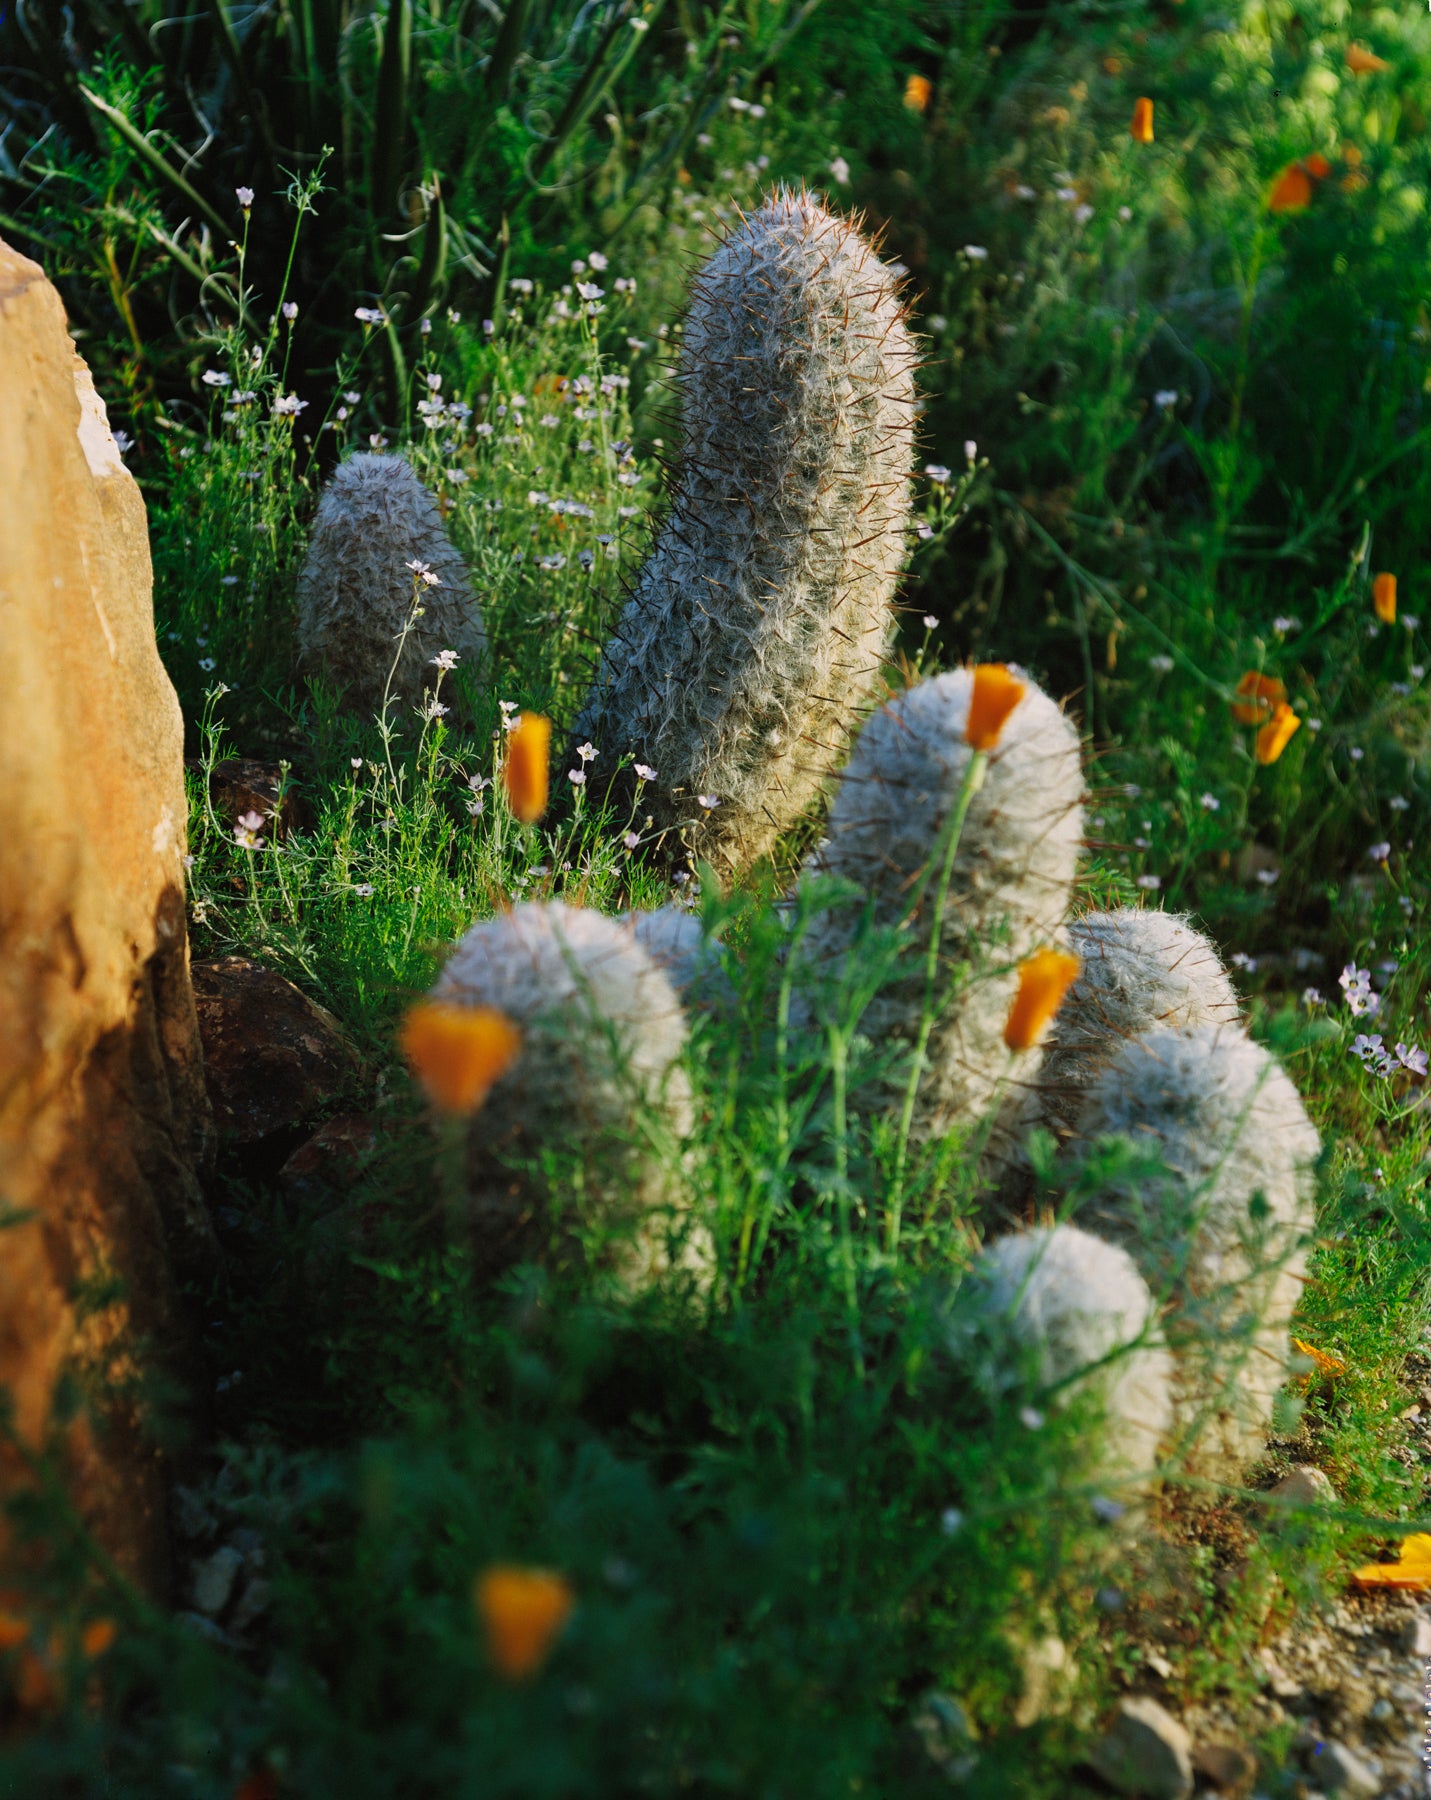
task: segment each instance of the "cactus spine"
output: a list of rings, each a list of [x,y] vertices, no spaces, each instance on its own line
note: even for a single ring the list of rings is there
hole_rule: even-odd
[[[459,942],[433,990],[434,1000],[495,1007],[522,1027],[524,1049],[472,1123],[465,1157],[469,1219],[480,1268],[489,1273],[545,1251],[554,1230],[568,1238],[579,1233],[596,1243],[597,1262],[630,1292],[668,1264],[666,1218],[676,1200],[680,1142],[692,1127],[691,1089],[681,1058],[687,1038],[686,1018],[670,982],[626,925],[598,913],[551,902],[526,904],[472,927]],[[710,1240],[688,1223],[677,1254],[684,1267],[709,1272]],[[558,1217],[545,1159],[555,1155],[562,1195],[576,1187],[576,1217]]]
[[[891,601],[903,559],[913,445],[915,359],[894,275],[855,228],[806,195],[780,191],[731,233],[696,278],[682,348],[683,448],[672,508],[607,649],[575,733],[600,745],[605,769],[628,755],[658,772],[638,794],[629,764],[610,795],[622,812],[637,805],[699,856],[728,871],[751,863],[798,818],[840,758],[860,708],[875,696],[892,625]]]
[[[300,665],[309,678],[321,677],[337,688],[347,706],[369,715],[379,711],[401,633],[414,605],[414,572],[406,565],[415,560],[429,567],[440,585],[420,586],[422,614],[408,634],[392,684],[393,697],[404,707],[421,706],[424,689],[436,689],[437,675],[430,662],[442,650],[455,650],[467,665],[480,661],[487,649],[483,621],[461,558],[448,537],[435,502],[404,458],[364,453],[350,457],[335,470],[321,496],[298,589]]]
[[[1177,1425],[1192,1471],[1219,1480],[1236,1480],[1265,1444],[1275,1394],[1286,1377],[1289,1326],[1305,1265],[1304,1236],[1312,1224],[1312,1173],[1320,1142],[1287,1075],[1239,1027],[1204,1022],[1185,1029],[1159,1027],[1119,1048],[1090,1090],[1078,1122],[1085,1143],[1116,1134],[1157,1155],[1167,1173],[1113,1184],[1081,1215],[1081,1224],[1128,1249],[1156,1295],[1171,1302],[1166,1331],[1176,1362],[1174,1397]]]
[[[915,1141],[972,1125],[987,1113],[1011,1064],[1002,1033],[1018,983],[1017,964],[1060,935],[1081,842],[1083,785],[1077,732],[1059,708],[1030,681],[991,754],[984,784],[973,796],[962,828],[941,926],[941,985],[913,1122]],[[859,738],[831,808],[828,840],[808,866],[811,872],[845,877],[870,901],[877,925],[897,925],[916,906],[899,972],[872,1000],[860,1029],[877,1043],[915,1041],[926,1001],[924,970],[935,896],[919,882],[931,870],[972,754],[964,737],[973,683],[971,671],[960,669],[926,680],[890,702],[870,719]],[[805,951],[816,973],[834,972],[856,946],[861,928],[860,904],[847,902],[816,916]],[[1017,1071],[1024,1078],[1038,1051],[1021,1053]],[[892,1104],[903,1088],[898,1082],[882,1096]]]

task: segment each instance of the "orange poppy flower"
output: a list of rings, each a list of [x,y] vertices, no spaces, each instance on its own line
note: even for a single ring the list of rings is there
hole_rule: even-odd
[[[932,94],[932,83],[925,75],[911,74],[907,80],[902,101],[906,108],[921,113],[925,112]]]
[[[1373,584],[1373,603],[1376,616],[1381,622],[1389,625],[1395,623],[1397,612],[1397,576],[1393,573],[1384,572],[1376,574]]]
[[[1339,1358],[1316,1348],[1304,1340],[1294,1337],[1291,1341],[1294,1348],[1314,1363],[1317,1373],[1330,1376],[1345,1373],[1347,1368],[1346,1363]]]
[[[1389,62],[1369,51],[1359,44],[1349,43],[1345,52],[1345,63],[1349,70],[1358,75],[1388,71],[1391,66]]]
[[[1026,691],[1026,685],[1003,664],[978,664],[973,669],[973,686],[964,738],[977,751],[990,751],[997,745],[1005,722]]]
[[[1377,1587],[1416,1591],[1431,1589],[1431,1534],[1410,1534],[1401,1542],[1397,1563],[1365,1565],[1354,1572],[1352,1579],[1359,1588],[1367,1589]]]
[[[1313,194],[1312,180],[1299,163],[1293,163],[1283,170],[1277,178],[1268,194],[1268,210],[1274,213],[1301,211],[1309,205]]]
[[[540,819],[547,806],[549,786],[549,753],[551,721],[542,715],[523,713],[512,731],[508,734],[506,758],[503,773],[508,803],[513,814],[522,824],[531,824]]]
[[[1025,961],[1019,968],[1019,988],[1008,1014],[1004,1031],[1004,1041],[1009,1050],[1025,1051],[1039,1043],[1059,1009],[1068,989],[1081,971],[1081,959],[1070,953],[1044,948]]]
[[[1301,165],[1308,175],[1317,180],[1323,180],[1330,174],[1331,165],[1327,159],[1319,153],[1313,153],[1302,159]]]
[[[475,1583],[474,1600],[483,1628],[489,1657],[499,1673],[510,1681],[524,1681],[536,1675],[573,1610],[576,1598],[569,1582],[561,1575],[538,1569],[498,1565],[485,1570]]]
[[[1268,676],[1254,670],[1247,670],[1240,679],[1236,691],[1240,698],[1231,703],[1232,716],[1238,723],[1249,724],[1260,723],[1271,717],[1278,705],[1286,701],[1286,687],[1279,678]]]
[[[1258,731],[1255,748],[1256,759],[1260,764],[1269,765],[1277,761],[1302,722],[1300,718],[1290,706],[1284,703],[1277,706],[1271,720]]]
[[[1153,114],[1154,104],[1151,98],[1140,97],[1136,99],[1130,128],[1132,136],[1136,142],[1146,145],[1154,141]]]
[[[495,1082],[509,1069],[521,1051],[522,1031],[500,1011],[485,1007],[470,1007],[448,1002],[422,1001],[410,1007],[400,1031],[400,1047],[406,1060],[431,1102],[445,1112],[466,1116],[481,1107]]]

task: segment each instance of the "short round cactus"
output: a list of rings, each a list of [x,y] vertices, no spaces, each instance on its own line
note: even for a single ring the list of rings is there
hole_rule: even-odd
[[[633,764],[617,775],[610,796],[622,814],[636,806],[653,817],[666,854],[684,849],[726,871],[750,864],[798,819],[839,761],[862,707],[875,698],[893,623],[891,603],[904,556],[913,452],[915,347],[905,326],[897,279],[856,228],[806,195],[781,191],[734,229],[696,278],[680,361],[684,442],[672,507],[601,664],[576,732],[598,744],[608,770],[624,755],[657,772],[638,792]]]
[[[392,680],[392,697],[402,710],[422,706],[424,691],[438,687],[433,659],[446,649],[468,664],[480,663],[487,649],[483,621],[461,558],[448,537],[435,502],[404,458],[362,452],[339,465],[322,493],[298,587],[299,664],[307,675],[335,686],[347,707],[365,714],[378,714],[398,650],[398,642],[414,605],[416,561],[432,572],[437,585],[416,581],[422,611],[408,635]]]
[[[1014,1374],[1016,1361],[1027,1358],[1035,1381],[1060,1404],[1091,1390],[1097,1397],[1100,1423],[1089,1443],[1089,1475],[1115,1483],[1151,1477],[1172,1423],[1172,1364],[1157,1331],[1157,1308],[1148,1287],[1127,1252],[1067,1224],[1010,1235],[984,1247],[969,1274],[970,1297],[986,1327],[1003,1333],[996,1346],[1003,1374]]]
[[[985,1118],[1006,1077],[1028,1080],[1040,1053],[1030,1049],[1012,1060],[1003,1037],[1022,959],[1060,939],[1081,843],[1083,782],[1078,734],[1068,717],[1032,682],[1009,716],[963,824],[941,924],[935,1018],[913,1120],[914,1138],[937,1137]],[[887,704],[866,723],[844,773],[830,814],[828,838],[806,870],[850,880],[883,926],[908,920],[909,943],[896,974],[866,1009],[861,1030],[878,1045],[915,1042],[926,1003],[925,955],[930,939],[942,836],[973,753],[964,738],[974,677],[961,668],[924,681]],[[815,974],[835,974],[858,944],[864,907],[857,901],[838,904],[815,918],[802,954]],[[897,1071],[881,1087],[881,1100],[893,1104],[904,1092],[905,1073]],[[1008,1147],[991,1143],[988,1154],[996,1160]]]
[[[654,910],[629,912],[621,916],[640,945],[665,974],[682,1001],[728,999],[731,989],[716,943],[705,934],[699,915],[684,906],[672,904]]]
[[[1286,1377],[1289,1321],[1300,1293],[1319,1139],[1290,1080],[1267,1053],[1236,1026],[1203,1023],[1182,1030],[1163,1026],[1120,1046],[1087,1094],[1077,1131],[1084,1142],[1117,1135],[1156,1155],[1167,1173],[1115,1182],[1079,1215],[1081,1224],[1128,1249],[1158,1299],[1170,1303],[1166,1331],[1176,1360],[1175,1401],[1179,1434],[1193,1471],[1217,1480],[1235,1480],[1264,1447],[1275,1395]]]
[[[458,943],[432,992],[434,1000],[495,1008],[521,1027],[524,1045],[514,1064],[498,1081],[470,1128],[466,1158],[468,1216],[479,1265],[487,1273],[544,1253],[556,1238],[582,1242],[594,1261],[629,1292],[666,1266],[672,1246],[681,1265],[708,1273],[712,1253],[705,1231],[672,1214],[680,1199],[681,1142],[691,1129],[692,1093],[681,1059],[687,1036],[685,1017],[670,981],[627,926],[601,914],[552,902],[526,905],[472,927]]]

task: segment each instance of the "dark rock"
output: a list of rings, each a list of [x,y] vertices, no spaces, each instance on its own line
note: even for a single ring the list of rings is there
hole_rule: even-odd
[[[1240,1794],[1249,1789],[1257,1773],[1257,1760],[1246,1747],[1236,1743],[1212,1741],[1196,1745],[1192,1757],[1192,1768],[1221,1792],[1229,1795]]]
[[[264,833],[272,841],[281,841],[292,832],[310,832],[315,828],[312,808],[292,784],[292,777],[278,765],[247,758],[226,758],[215,763],[210,773],[209,792],[214,811],[230,827],[246,814],[256,813],[265,821]]]
[[[294,1206],[317,1210],[349,1192],[371,1161],[378,1145],[379,1131],[373,1120],[362,1115],[346,1114],[328,1120],[286,1160],[277,1177],[286,1196]]]

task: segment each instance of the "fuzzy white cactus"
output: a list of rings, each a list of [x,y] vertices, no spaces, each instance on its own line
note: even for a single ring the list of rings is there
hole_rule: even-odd
[[[1089,1478],[1136,1487],[1145,1484],[1154,1471],[1173,1420],[1171,1360],[1157,1330],[1157,1305],[1127,1251],[1077,1228],[1063,1225],[1010,1235],[984,1247],[969,1273],[969,1299],[985,1331],[996,1333],[997,1377],[1016,1374],[1015,1359],[1029,1359],[1033,1378],[1057,1405],[1090,1391],[1096,1396],[1099,1423],[1088,1443],[1085,1467]]]
[[[422,612],[409,633],[392,682],[392,693],[402,710],[422,705],[424,691],[438,687],[433,659],[445,650],[455,651],[468,668],[484,659],[486,642],[482,618],[462,560],[445,531],[437,505],[408,463],[400,456],[361,453],[340,464],[322,492],[298,589],[299,663],[308,676],[332,683],[352,710],[377,715],[398,650],[398,640],[414,606],[414,560],[429,569],[439,585],[417,582]],[[444,688],[444,704],[453,690],[450,680]]]
[[[604,1265],[624,1291],[634,1291],[667,1266],[672,1245],[679,1264],[706,1279],[713,1261],[705,1229],[674,1215],[680,1203],[680,1145],[692,1126],[692,1093],[681,1058],[687,1039],[686,1020],[671,982],[625,924],[598,913],[552,902],[527,904],[472,927],[458,943],[432,992],[435,1000],[496,1008],[522,1028],[523,1048],[512,1068],[497,1082],[469,1132],[466,1167],[472,1234],[480,1265],[491,1271],[546,1249],[554,1231],[569,1239],[578,1233],[597,1244]],[[541,1163],[548,1151],[561,1160],[561,1194],[574,1190],[575,1215],[560,1216]]]
[[[1159,1027],[1125,1044],[1108,1060],[1087,1095],[1077,1126],[1082,1141],[1120,1135],[1160,1158],[1167,1175],[1112,1183],[1080,1216],[1080,1224],[1128,1249],[1156,1296],[1171,1303],[1166,1328],[1176,1362],[1174,1395],[1178,1430],[1192,1472],[1216,1481],[1236,1481],[1264,1447],[1275,1396],[1286,1377],[1289,1327],[1305,1267],[1304,1239],[1312,1224],[1312,1186],[1319,1141],[1292,1083],[1267,1052],[1234,1025],[1203,1023],[1184,1029]]]
[[[604,656],[575,734],[599,744],[605,769],[625,755],[657,772],[638,793],[632,765],[616,777],[610,796],[623,812],[637,805],[680,846],[726,870],[750,864],[798,818],[836,767],[862,707],[875,698],[892,627],[891,601],[904,556],[913,450],[916,350],[905,324],[897,279],[855,227],[806,195],[781,190],[731,232],[696,278],[681,354],[683,444],[673,505]]]
[[[1078,733],[1059,707],[1025,676],[1026,691],[1009,716],[963,824],[941,925],[935,1018],[913,1120],[915,1141],[973,1125],[987,1114],[1006,1077],[1026,1079],[1040,1052],[1031,1049],[1012,1059],[1002,1039],[1022,959],[1060,939],[1081,843],[1083,782]],[[806,872],[842,877],[868,899],[877,925],[895,926],[915,909],[899,971],[869,1004],[860,1029],[878,1045],[915,1042],[926,1002],[925,953],[930,943],[940,845],[973,753],[964,737],[973,685],[972,672],[961,668],[924,681],[882,707],[862,730],[833,802],[827,839]],[[836,975],[860,940],[862,905],[854,901],[816,915],[801,954],[816,973]],[[894,1104],[903,1093],[906,1073],[897,1070],[881,1088],[881,1102]],[[1009,1153],[997,1140],[987,1147],[992,1164]]]
[[[700,917],[685,906],[670,904],[657,909],[629,912],[621,916],[639,944],[666,975],[681,1000],[728,999],[732,986],[723,969],[717,944],[705,934]]]

